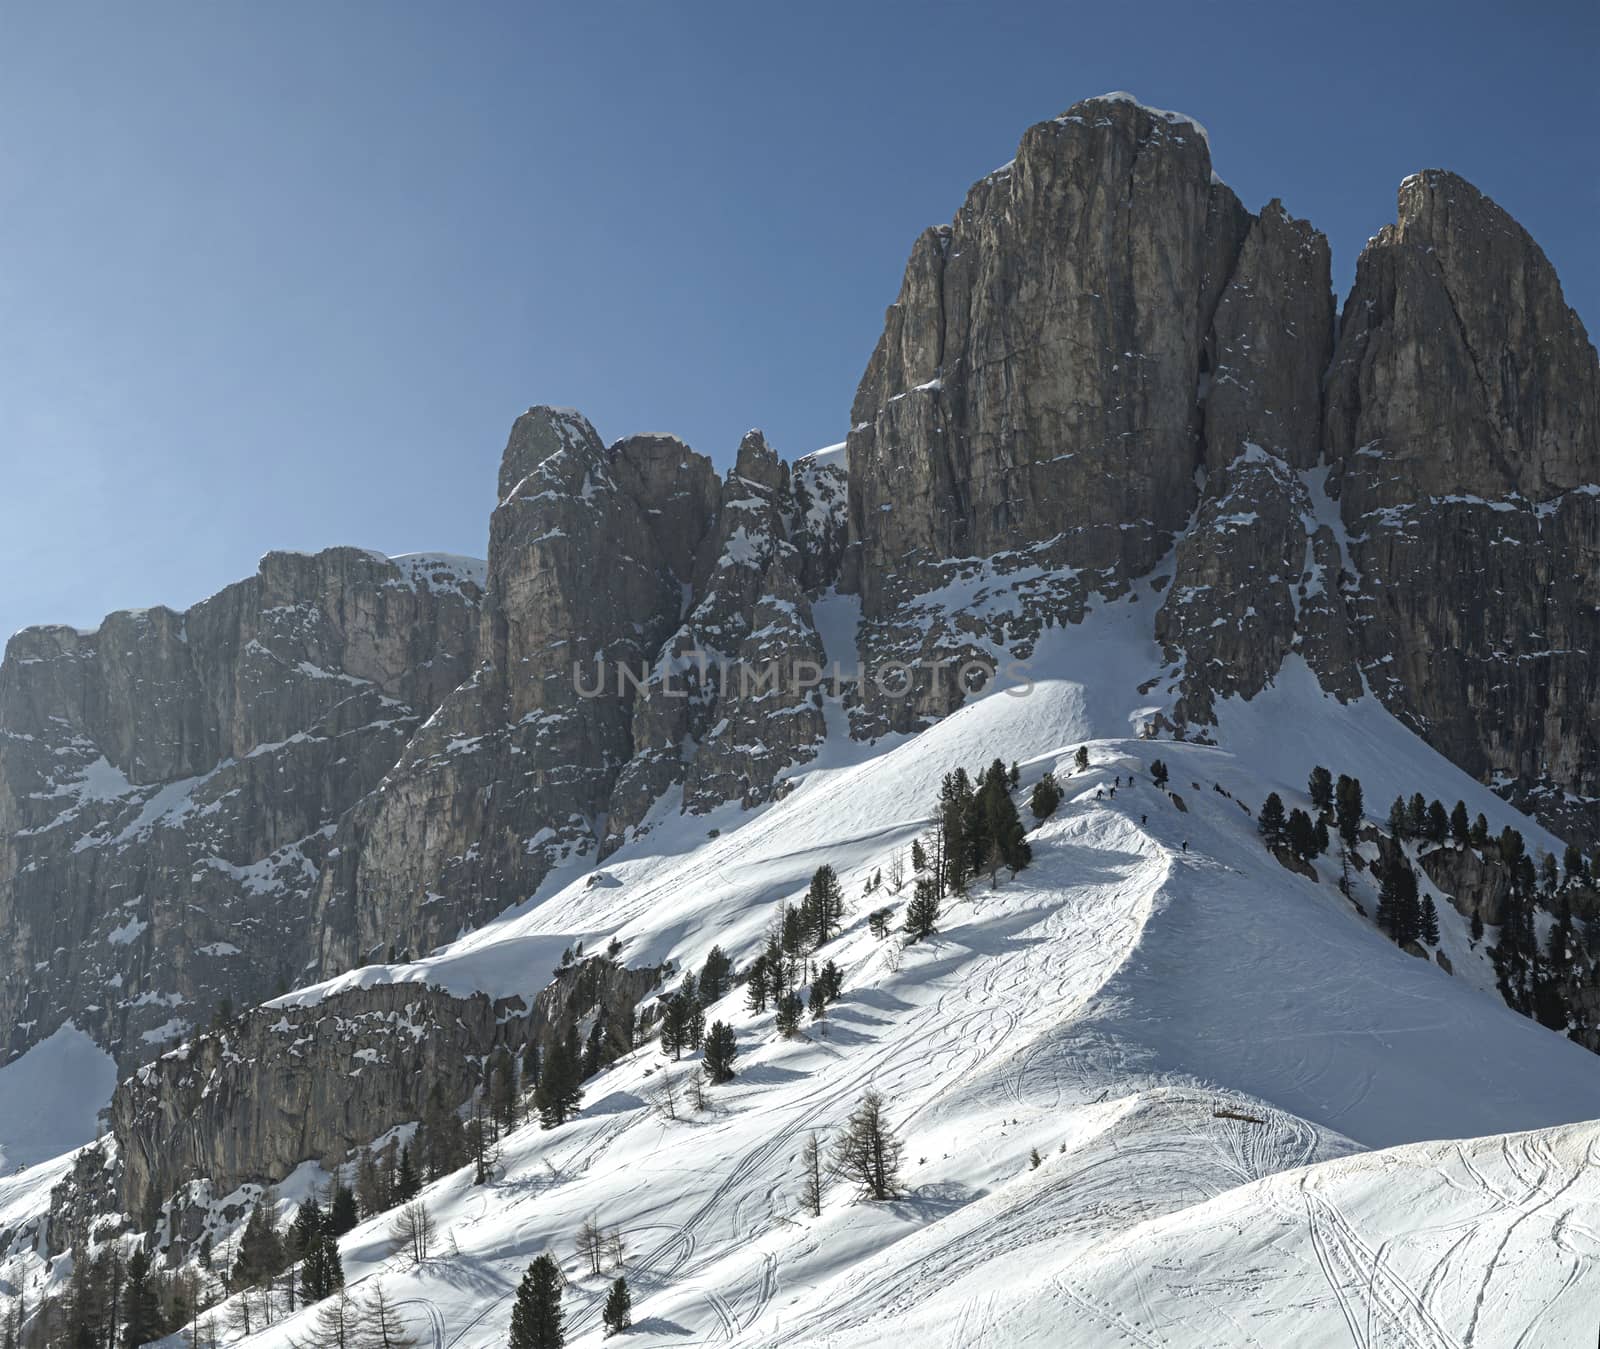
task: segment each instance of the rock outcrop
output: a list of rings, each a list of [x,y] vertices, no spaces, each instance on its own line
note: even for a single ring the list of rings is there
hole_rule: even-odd
[[[1462,767],[1540,814],[1561,832],[1600,833],[1600,743],[1600,471],[1600,368],[1582,323],[1565,303],[1556,274],[1538,246],[1500,207],[1455,175],[1429,170],[1401,184],[1397,222],[1381,230],[1361,256],[1328,382],[1325,444],[1349,544],[1358,657],[1370,688],[1394,713]]]
[[[1253,216],[1212,175],[1205,136],[1193,122],[1114,96],[1088,100],[1025,134],[1015,161],[976,184],[953,222],[919,237],[852,408],[846,585],[862,595],[864,659],[919,663],[917,683],[901,698],[868,681],[857,734],[916,727],[958,705],[964,692],[935,670],[966,657],[1026,656],[1042,625],[1078,622],[1090,595],[1119,596],[1138,578],[1172,575],[1158,621],[1178,724],[1212,722],[1218,698],[1255,696],[1291,656],[1304,659],[1336,698],[1372,693],[1452,760],[1565,834],[1600,839],[1600,581],[1600,373],[1594,350],[1540,249],[1495,203],[1455,176],[1430,170],[1402,184],[1398,220],[1368,243],[1335,343],[1327,241],[1275,201]]]
[[[483,565],[467,559],[423,556],[391,560],[353,548],[315,554],[270,553],[256,575],[181,613],[161,608],[113,614],[92,634],[61,627],[27,629],[12,637],[0,668],[0,1029],[0,1059],[20,1053],[72,1018],[129,1067],[208,1018],[224,997],[245,1006],[302,981],[315,948],[310,900],[340,816],[390,770],[418,725],[475,664]]]
[[[203,1179],[213,1194],[227,1194],[245,1183],[276,1183],[304,1160],[338,1159],[397,1125],[420,1119],[431,1092],[455,1107],[481,1085],[486,1057],[502,1046],[518,1051],[531,1039],[547,1045],[584,1017],[601,1016],[609,1024],[631,1028],[635,1004],[660,982],[659,970],[630,970],[598,957],[569,966],[529,1006],[522,998],[459,997],[418,983],[387,983],[332,993],[325,998],[259,1007],[140,1068],[120,1085],[112,1101],[111,1124],[121,1164],[121,1201],[125,1212],[139,1216]]]

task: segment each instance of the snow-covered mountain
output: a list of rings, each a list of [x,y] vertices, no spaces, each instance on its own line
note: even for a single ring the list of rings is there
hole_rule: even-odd
[[[848,443],[788,465],[753,431],[725,477],[671,436],[604,442],[570,409],[530,408],[507,443],[487,559],[271,556],[258,577],[185,614],[114,615],[98,635],[36,629],[14,638],[0,672],[0,926],[14,951],[0,990],[0,1150],[25,1169],[0,1181],[0,1288],[41,1344],[94,1302],[93,1261],[146,1248],[204,1343],[329,1344],[340,1296],[297,1312],[247,1284],[192,1293],[182,1279],[232,1267],[261,1187],[274,1185],[282,1219],[321,1185],[428,1158],[515,1084],[574,1037],[583,1051],[582,1109],[554,1128],[523,1118],[422,1185],[435,1233],[425,1260],[395,1250],[391,1204],[338,1236],[347,1289],[384,1292],[423,1344],[505,1345],[521,1276],[542,1252],[561,1263],[568,1343],[599,1343],[606,1292],[621,1273],[633,1291],[632,1344],[1530,1346],[1588,1342],[1600,1278],[1594,1150],[1600,1138],[1600,897],[1593,886],[1593,553],[1600,534],[1595,355],[1536,245],[1493,203],[1446,173],[1407,179],[1398,222],[1371,241],[1336,334],[1325,240],[1274,202],[1254,216],[1212,174],[1203,130],[1115,95],[1029,130],[1014,162],[976,185],[952,225],[923,234],[857,396]],[[936,892],[942,784],[1000,762],[1032,859],[947,889],[931,933],[907,934],[910,901]],[[789,1031],[747,988],[785,911],[825,866],[846,896],[838,932],[793,954],[800,990],[836,968],[840,995]],[[864,1201],[842,1177],[805,1196],[807,1140],[829,1155],[869,1091],[904,1151],[893,1198]],[[707,1084],[702,1050],[663,1052],[672,999],[721,955],[732,969],[698,1009],[735,1037],[732,1080]],[[1313,769],[1360,783],[1365,809],[1312,799]],[[592,1268],[573,1241],[588,1218],[622,1242]],[[1028,809],[1047,772],[1064,793],[1052,811]]]

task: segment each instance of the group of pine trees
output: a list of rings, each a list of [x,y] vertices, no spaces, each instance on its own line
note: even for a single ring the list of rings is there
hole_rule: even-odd
[[[1373,872],[1378,885],[1377,924],[1399,945],[1440,943],[1439,914],[1433,898],[1422,893],[1407,845],[1472,848],[1496,865],[1500,879],[1503,918],[1491,953],[1500,993],[1509,1006],[1549,1027],[1577,1034],[1589,1028],[1573,1024],[1578,1011],[1571,993],[1584,975],[1582,956],[1589,956],[1588,979],[1600,984],[1600,922],[1588,924],[1581,943],[1572,917],[1572,892],[1594,886],[1596,869],[1578,846],[1568,845],[1559,866],[1553,853],[1534,860],[1520,831],[1508,825],[1494,835],[1483,812],[1472,816],[1461,799],[1451,808],[1418,792],[1395,797],[1386,820],[1394,846],[1381,848]],[[1364,816],[1360,780],[1342,775],[1336,780],[1325,767],[1314,768],[1307,785],[1316,817],[1297,808],[1286,812],[1278,793],[1268,795],[1257,820],[1265,841],[1308,861],[1328,850],[1330,820],[1344,846],[1344,887],[1348,893],[1348,855],[1357,842]],[[1474,944],[1484,939],[1483,904],[1474,905],[1469,933]],[[1555,917],[1543,944],[1538,937],[1535,912],[1542,907]]]
[[[1287,811],[1277,792],[1269,793],[1258,815],[1258,827],[1269,847],[1286,847],[1301,862],[1307,862],[1329,851],[1334,834],[1338,837],[1346,853],[1356,847],[1365,812],[1363,788],[1358,778],[1342,774],[1336,780],[1326,767],[1316,766],[1309,775],[1308,788],[1314,815],[1297,807]]]
[[[799,1034],[806,1013],[815,1022],[825,1019],[828,1006],[840,998],[844,975],[831,957],[818,966],[814,958],[843,929],[844,895],[834,868],[824,863],[814,872],[806,894],[798,905],[785,904],[767,932],[763,950],[751,964],[746,977],[746,1007],[756,1013],[774,1010],[776,1030],[787,1039]]]

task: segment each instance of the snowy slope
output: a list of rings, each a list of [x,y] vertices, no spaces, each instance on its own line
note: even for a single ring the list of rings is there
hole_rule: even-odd
[[[382,1218],[345,1238],[345,1272],[406,1299],[426,1344],[503,1345],[514,1285],[531,1257],[548,1249],[565,1264],[572,1343],[597,1344],[604,1281],[580,1275],[571,1236],[586,1215],[626,1232],[638,1344],[1519,1344],[1557,1343],[1595,1292],[1591,1129],[1554,1127],[1600,1115],[1600,1060],[1509,1011],[1475,985],[1398,951],[1333,888],[1286,871],[1261,847],[1250,812],[1274,788],[1294,803],[1314,762],[1364,778],[1372,804],[1403,788],[1467,802],[1546,847],[1543,835],[1368,703],[1341,709],[1292,670],[1261,699],[1225,709],[1217,747],[1127,738],[1161,696],[1137,691],[1158,669],[1146,597],[1104,607],[1080,628],[1046,637],[1027,697],[995,692],[915,738],[862,747],[839,734],[782,801],[758,812],[680,818],[667,809],[646,839],[415,966],[368,968],[334,983],[420,978],[502,994],[538,988],[566,944],[623,941],[626,960],[697,966],[714,942],[746,962],[782,900],[796,898],[819,863],[837,867],[852,908],[844,934],[824,951],[845,969],[845,996],[825,1023],[786,1043],[735,994],[709,1013],[736,1026],[739,1076],[701,1113],[671,1121],[651,1104],[669,1067],[649,1044],[588,1083],[583,1117],[556,1132],[526,1126],[509,1137],[493,1183],[476,1188],[465,1170],[425,1192],[453,1254],[412,1270],[391,1257]],[[998,758],[1022,763],[1024,787],[1055,764],[1068,800],[1032,837],[1036,862],[1019,877],[950,906],[937,939],[902,950],[867,933],[864,879],[925,828],[941,774]],[[907,1147],[906,1197],[865,1205],[834,1184],[821,1220],[800,1213],[797,1157],[807,1133],[832,1134],[869,1086],[882,1092]],[[1458,916],[1444,911],[1445,947],[1460,964],[1477,961]],[[263,1347],[307,1337],[303,1317],[253,1337]],[[1150,785],[1148,764],[1165,759],[1182,806]],[[1422,1142],[1552,1127],[1523,1141]],[[1094,766],[1073,775],[1070,756],[1084,742]]]

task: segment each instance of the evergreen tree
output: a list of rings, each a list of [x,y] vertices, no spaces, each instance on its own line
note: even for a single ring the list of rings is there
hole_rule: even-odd
[[[1583,884],[1588,878],[1588,869],[1581,850],[1576,844],[1567,844],[1562,865],[1568,884]]]
[[[1441,844],[1449,837],[1450,827],[1449,817],[1441,801],[1435,799],[1428,807],[1424,830],[1425,836],[1434,844]]]
[[[1398,944],[1405,945],[1417,941],[1422,929],[1422,912],[1419,901],[1416,876],[1411,866],[1402,858],[1396,864],[1394,919],[1394,938]]]
[[[913,839],[911,851],[912,861],[912,868],[915,873],[920,873],[928,870],[928,859],[922,843],[920,839]]]
[[[123,1344],[129,1349],[134,1349],[160,1337],[163,1327],[158,1291],[154,1285],[148,1258],[142,1248],[135,1251],[128,1261],[123,1299],[125,1318],[123,1329]]]
[[[619,1276],[612,1285],[603,1310],[602,1317],[608,1336],[617,1334],[631,1327],[631,1297],[625,1278]]]
[[[1036,820],[1043,821],[1053,815],[1060,804],[1063,794],[1052,772],[1047,771],[1034,787],[1030,799],[1030,810]]]
[[[1277,846],[1284,841],[1287,830],[1287,821],[1284,804],[1278,793],[1272,791],[1262,805],[1258,821],[1258,828],[1269,846]]]
[[[436,1084],[430,1091],[424,1107],[420,1140],[414,1138],[411,1146],[418,1165],[431,1181],[460,1168],[466,1159],[467,1148],[460,1114],[448,1100],[440,1086]],[[403,1203],[411,1195],[398,1195],[398,1199]]]
[[[336,1237],[346,1234],[356,1226],[359,1220],[355,1194],[336,1177],[327,1220],[330,1231]]]
[[[732,1065],[737,1052],[736,1038],[732,1029],[728,1024],[719,1020],[712,1024],[705,1038],[704,1057],[704,1072],[713,1083],[724,1083],[733,1079],[734,1073]]]
[[[1169,770],[1162,759],[1152,760],[1150,767],[1151,779],[1158,788],[1165,788],[1169,779]]]
[[[1080,746],[1075,753],[1074,760],[1076,770],[1081,772],[1087,769],[1090,765],[1090,760],[1089,753],[1086,746]]]
[[[775,1018],[776,1028],[780,1035],[787,1039],[792,1038],[799,1033],[802,1006],[799,996],[791,990],[782,994],[777,1001],[775,1009]]]
[[[881,907],[872,911],[868,918],[869,930],[873,936],[881,940],[889,935],[892,916],[894,911],[892,905]]]
[[[415,1197],[421,1188],[421,1179],[417,1171],[409,1144],[400,1150],[392,1192],[392,1200],[397,1203],[406,1203]]]
[[[702,1004],[708,1006],[719,1001],[729,992],[731,985],[732,961],[719,945],[714,945],[708,953],[699,978],[699,996]]]
[[[1484,926],[1481,914],[1475,910],[1472,916],[1470,924],[1470,936],[1473,943],[1480,941],[1484,935]]]
[[[814,946],[824,946],[838,930],[842,922],[844,911],[843,893],[834,870],[830,865],[824,864],[813,874],[807,897]]]
[[[1364,814],[1364,805],[1361,785],[1358,779],[1341,774],[1337,781],[1335,799],[1335,814],[1338,831],[1346,848],[1355,848]]]
[[[757,957],[750,967],[747,989],[746,1004],[747,1009],[756,1013],[764,1013],[767,1008],[769,992],[769,974],[766,954]]]
[[[1419,837],[1423,835],[1426,825],[1427,803],[1421,792],[1415,792],[1411,798],[1407,808],[1409,830],[1411,837]]]
[[[807,1007],[813,1022],[825,1020],[827,1001],[820,987],[814,982],[808,992]]]
[[[1480,812],[1474,822],[1469,837],[1469,841],[1473,846],[1481,848],[1488,843],[1488,825],[1485,815]]]
[[[1308,814],[1303,810],[1297,807],[1289,812],[1286,832],[1288,843],[1295,856],[1303,860],[1309,860],[1318,854],[1316,839],[1316,828]]]
[[[1324,855],[1332,844],[1328,832],[1326,816],[1319,813],[1314,825],[1315,855]]]
[[[975,802],[982,819],[978,831],[990,859],[991,884],[999,865],[1005,865],[1014,875],[1031,863],[1031,847],[1026,840],[1024,827],[1010,794],[1009,777],[1001,761],[996,759],[986,774]]]
[[[1313,807],[1321,814],[1330,813],[1333,807],[1333,779],[1328,769],[1319,765],[1313,768],[1309,776],[1308,787],[1309,794]]]
[[[1391,806],[1388,819],[1388,825],[1391,833],[1397,842],[1405,842],[1411,835],[1409,813],[1403,797],[1397,796]]]
[[[1440,939],[1440,934],[1437,909],[1431,895],[1422,899],[1421,912],[1421,940],[1431,946],[1438,946]]]
[[[916,883],[913,897],[906,907],[905,929],[911,942],[921,940],[937,932],[941,906],[936,885],[930,880],[921,877]]]
[[[518,1288],[513,1308],[508,1349],[563,1349],[565,1338],[561,1305],[561,1274],[554,1260],[547,1254],[538,1257],[530,1264]]]
[[[578,1059],[567,1040],[563,1039],[555,1044],[547,1053],[534,1099],[542,1127],[548,1129],[561,1126],[579,1110],[583,1096]]]
[[[972,842],[968,833],[970,809],[974,793],[965,771],[959,768],[945,775],[941,787],[939,810],[939,841],[943,865],[943,891],[964,894],[971,873],[972,859]]]
[[[1470,839],[1470,826],[1467,812],[1464,801],[1459,800],[1451,811],[1450,820],[1451,834],[1455,842],[1462,847],[1466,846]]]
[[[283,1240],[275,1225],[276,1192],[269,1187],[260,1197],[251,1212],[240,1238],[232,1272],[233,1284],[242,1287],[259,1286],[269,1282],[283,1271],[286,1260]]]

